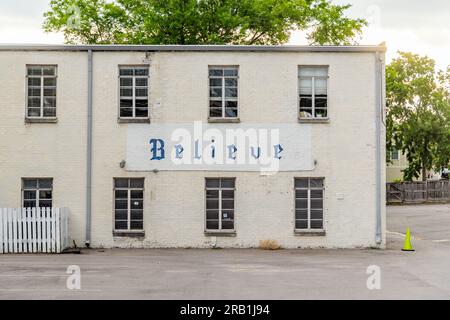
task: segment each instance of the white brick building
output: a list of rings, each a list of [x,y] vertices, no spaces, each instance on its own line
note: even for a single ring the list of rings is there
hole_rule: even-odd
[[[365,247],[385,245],[384,172],[384,46],[325,47],[245,46],[64,46],[0,45],[0,207],[44,206],[67,207],[70,212],[70,237],[79,247],[88,244],[93,247],[133,246],[140,247],[255,247],[263,239],[274,239],[287,248],[310,247]],[[279,153],[272,157],[280,166],[279,172],[261,173],[258,166],[227,164],[220,166],[173,164],[173,153],[167,144],[163,160],[149,158],[178,125],[183,128],[195,122],[209,129],[276,128],[280,133]],[[233,155],[243,151],[238,148],[229,152]]]

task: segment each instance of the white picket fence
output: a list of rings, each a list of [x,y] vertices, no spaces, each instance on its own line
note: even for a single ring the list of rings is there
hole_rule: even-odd
[[[67,208],[0,208],[0,253],[59,253],[69,246],[68,231],[68,212]]]

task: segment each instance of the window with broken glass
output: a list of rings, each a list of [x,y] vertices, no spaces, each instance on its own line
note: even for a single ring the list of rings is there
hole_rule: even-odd
[[[235,212],[234,207],[235,179],[233,178],[207,178],[206,181],[206,231],[230,231],[234,230],[234,216]]]
[[[209,118],[238,118],[238,67],[209,67]]]
[[[309,67],[299,67],[299,119],[307,118],[314,119],[326,118],[328,117],[327,102],[328,67]]]

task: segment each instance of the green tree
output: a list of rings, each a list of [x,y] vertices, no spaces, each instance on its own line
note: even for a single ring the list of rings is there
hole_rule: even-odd
[[[387,151],[395,147],[405,153],[409,164],[408,168],[404,170],[404,180],[411,180],[418,177],[422,172],[422,179],[426,180],[426,171],[448,165],[450,158],[450,69],[436,72],[435,61],[429,58],[406,52],[399,52],[399,57],[393,60],[386,68],[387,135]]]
[[[297,30],[306,30],[310,44],[353,44],[360,35],[365,24],[366,20],[347,18],[344,13],[351,5],[335,5],[329,0],[118,0],[114,1],[100,0],[51,0],[49,11],[44,14],[44,30],[48,32],[63,32],[67,43],[98,44],[112,43],[117,44],[279,44],[287,42],[292,31]]]

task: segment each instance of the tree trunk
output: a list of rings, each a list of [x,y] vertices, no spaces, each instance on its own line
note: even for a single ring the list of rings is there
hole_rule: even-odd
[[[422,163],[422,181],[426,181],[427,180],[426,177],[426,173],[427,171],[425,167],[424,163]]]

